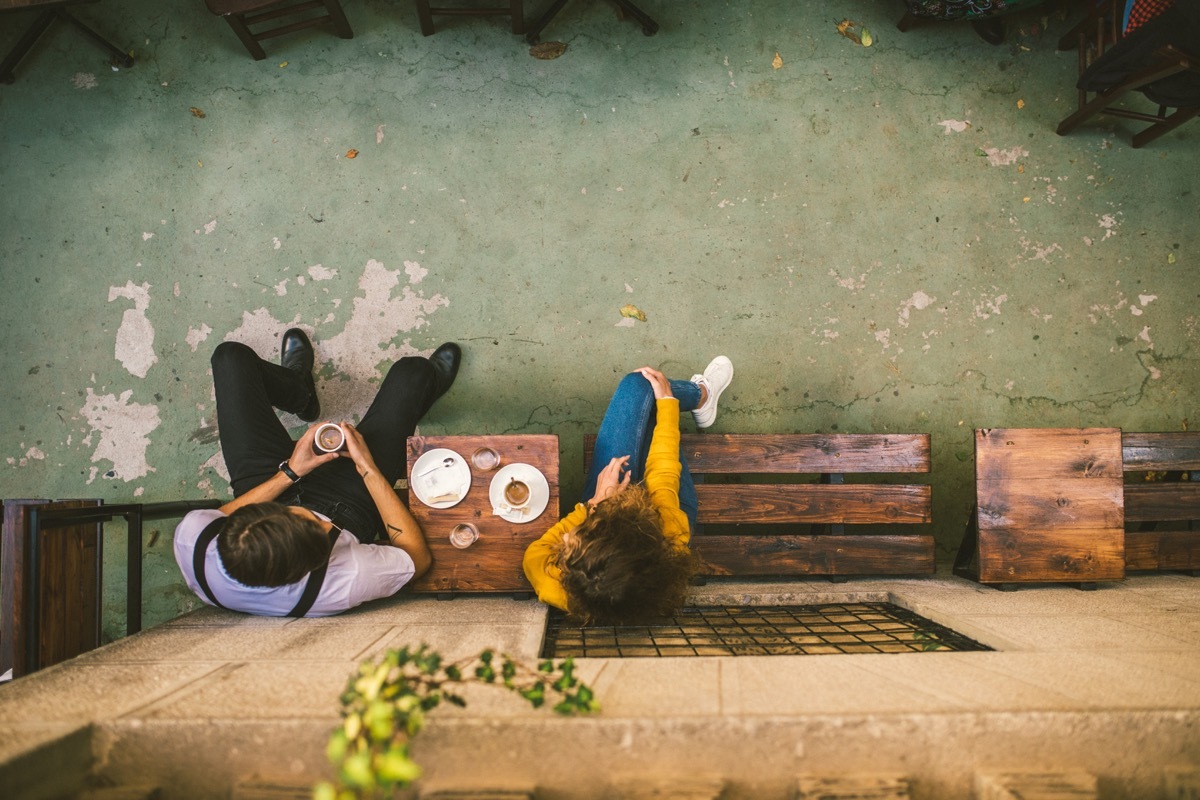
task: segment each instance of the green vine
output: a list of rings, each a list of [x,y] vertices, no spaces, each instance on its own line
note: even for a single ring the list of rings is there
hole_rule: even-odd
[[[332,732],[325,752],[336,771],[336,783],[320,783],[314,789],[314,800],[361,800],[390,797],[419,778],[422,770],[410,757],[409,744],[424,726],[426,714],[444,701],[462,708],[467,703],[456,690],[469,682],[501,686],[523,697],[536,709],[552,700],[554,712],[565,715],[595,712],[599,707],[590,688],[575,678],[573,660],[540,662],[535,670],[487,649],[477,656],[446,664],[440,654],[423,645],[416,649],[389,650],[378,660],[362,663],[341,696],[342,724]]]

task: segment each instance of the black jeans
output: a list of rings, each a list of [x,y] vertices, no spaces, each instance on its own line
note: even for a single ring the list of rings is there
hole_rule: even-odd
[[[235,498],[262,484],[278,472],[278,464],[292,454],[295,443],[274,410],[302,411],[310,399],[307,383],[297,372],[263,360],[248,345],[228,341],[217,346],[211,358],[220,442]],[[368,409],[357,426],[383,475],[392,484],[406,475],[407,439],[435,399],[435,372],[431,362],[422,357],[405,357],[393,364]],[[361,541],[370,542],[384,534],[382,519],[351,459],[341,458],[317,468],[278,498],[277,502],[305,507],[329,516],[336,524],[354,533]]]

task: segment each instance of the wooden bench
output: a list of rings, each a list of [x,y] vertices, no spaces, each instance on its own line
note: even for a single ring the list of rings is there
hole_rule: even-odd
[[[1115,428],[990,429],[975,430],[976,503],[955,563],[955,574],[994,584],[1069,582],[1090,588],[1095,582],[1124,578],[1124,512],[1120,430]]]
[[[1200,432],[1179,432],[1175,433],[1122,433],[1125,517],[1125,559],[1127,571],[1162,570],[1200,571]]]
[[[928,528],[902,533],[898,530],[932,522],[931,488],[928,484],[894,483],[895,475],[928,474],[931,464],[929,434],[683,434],[682,447],[696,484],[701,534],[692,538],[692,548],[703,562],[702,574],[718,576],[829,576],[934,573],[934,538]],[[585,436],[585,472],[592,457],[595,435]]]

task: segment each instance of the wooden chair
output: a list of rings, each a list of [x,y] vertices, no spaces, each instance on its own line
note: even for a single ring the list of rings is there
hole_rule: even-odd
[[[975,430],[976,503],[955,563],[955,573],[984,583],[1005,585],[1041,582],[1069,582],[1089,589],[1098,581],[1123,580],[1125,572],[1124,506],[1121,431],[1115,428],[1061,429],[995,429]]]
[[[1127,570],[1178,570],[1196,573],[1200,570],[1200,432],[1172,433],[1125,433],[1122,437],[1125,510],[1125,561]]]
[[[511,30],[513,34],[523,34],[525,30],[523,0],[509,0],[507,6],[492,5],[486,6],[431,6],[430,0],[415,0],[421,32],[425,37],[434,34],[433,16],[511,16]]]
[[[703,561],[702,574],[726,576],[818,576],[931,574],[935,571],[933,535],[913,526],[931,522],[932,504],[930,485],[886,482],[889,476],[929,473],[931,460],[929,434],[686,434],[680,437],[688,466],[696,481],[701,533],[692,538],[691,548]],[[585,436],[585,464],[590,462],[595,436]],[[874,482],[861,479],[870,474]]]
[[[1122,26],[1124,3],[1119,0],[1105,0],[1090,6],[1087,17],[1059,41],[1059,50],[1077,48],[1079,73],[1077,110],[1062,120],[1057,129],[1058,134],[1065,135],[1090,118],[1102,114],[1152,123],[1132,137],[1132,147],[1141,147],[1200,115],[1200,5],[1192,0],[1179,0],[1175,5],[1125,36]],[[1138,110],[1124,104],[1125,98],[1136,91],[1157,105],[1157,112]]]
[[[629,0],[614,0],[619,10],[619,16],[623,19],[627,17],[633,19],[641,25],[644,35],[652,37],[659,29],[658,23],[645,12]],[[566,4],[568,0],[554,0],[547,8],[535,21],[526,35],[526,39],[529,44],[536,44],[539,40],[542,31],[553,20]]]
[[[27,30],[0,63],[0,83],[11,84],[15,79],[15,68],[56,20],[66,22],[106,51],[114,64],[127,68],[134,64],[133,58],[73,15],[68,8],[79,4],[97,2],[99,0],[0,0],[0,12],[14,12],[31,10],[37,8],[43,9],[34,19]]]
[[[207,7],[213,14],[224,17],[230,26],[255,60],[262,60],[267,56],[259,42],[270,38],[329,23],[340,38],[353,39],[353,33],[338,0],[205,0]],[[258,26],[277,22],[284,21],[276,27],[263,28]],[[257,32],[251,30],[251,26],[259,27]]]

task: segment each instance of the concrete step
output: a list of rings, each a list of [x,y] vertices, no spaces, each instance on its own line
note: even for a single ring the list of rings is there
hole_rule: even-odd
[[[1081,771],[1039,771],[1035,772],[1014,772],[980,773],[976,774],[976,800],[1094,800],[1098,797],[1097,776]]]
[[[801,775],[797,782],[796,800],[911,800],[911,780],[908,776],[893,774],[851,774],[834,776],[826,775]]]

